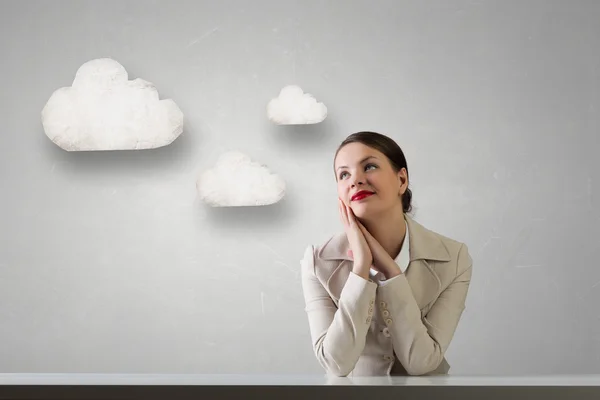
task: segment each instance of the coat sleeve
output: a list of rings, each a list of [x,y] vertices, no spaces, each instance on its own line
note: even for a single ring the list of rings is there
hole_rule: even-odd
[[[365,346],[366,336],[371,323],[377,286],[374,282],[365,279],[353,273],[350,274],[342,290],[337,307],[325,288],[315,274],[314,250],[312,245],[306,249],[301,265],[301,271],[303,292],[314,353],[318,361],[328,374],[339,376],[347,376],[354,368]]]
[[[461,316],[465,308],[465,304],[472,273],[472,261],[466,245],[462,244],[458,255],[456,277],[440,295],[426,316],[421,319],[421,312],[412,293],[411,288],[404,274],[394,277],[378,289],[380,298],[388,311],[390,315],[383,320],[390,330],[394,351],[399,360],[410,375],[423,375],[435,370],[441,363],[453,337]]]

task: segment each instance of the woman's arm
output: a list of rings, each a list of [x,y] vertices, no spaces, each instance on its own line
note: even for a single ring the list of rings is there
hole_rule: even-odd
[[[440,295],[425,318],[421,318],[421,312],[414,298],[409,283],[403,273],[387,281],[378,289],[380,298],[384,303],[389,315],[384,321],[390,331],[394,350],[399,360],[410,375],[423,375],[436,369],[440,364],[451,341],[465,307],[465,303],[472,273],[472,260],[468,252],[467,246],[463,244],[459,251],[456,277],[453,281]]]
[[[366,336],[371,323],[377,286],[374,282],[364,279],[351,271],[340,296],[338,309],[326,290],[316,276],[315,272],[314,253],[313,246],[309,246],[306,250],[302,262],[302,284],[314,353],[321,366],[329,373],[339,376],[347,376],[354,368],[365,346]]]

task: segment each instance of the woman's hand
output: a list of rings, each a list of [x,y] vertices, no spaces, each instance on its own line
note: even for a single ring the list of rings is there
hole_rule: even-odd
[[[353,272],[365,279],[368,279],[370,268],[373,262],[373,257],[370,249],[365,237],[358,224],[359,224],[351,208],[344,203],[340,198],[339,201],[339,206],[341,219],[349,242],[352,255],[354,261]]]
[[[370,249],[373,259],[374,268],[384,274],[387,280],[388,279],[392,278],[402,273],[395,261],[377,240],[369,232],[360,221],[356,221],[356,222]]]

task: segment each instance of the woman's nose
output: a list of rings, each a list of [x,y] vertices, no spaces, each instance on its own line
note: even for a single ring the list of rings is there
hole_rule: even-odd
[[[358,186],[360,186],[364,184],[364,180],[362,176],[355,176],[352,181],[352,185],[353,187]]]

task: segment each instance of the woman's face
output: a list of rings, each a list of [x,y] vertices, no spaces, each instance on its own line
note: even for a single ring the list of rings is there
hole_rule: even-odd
[[[381,152],[361,143],[351,143],[346,145],[338,152],[334,164],[336,175],[338,195],[344,202],[351,207],[354,213],[358,218],[365,219],[398,206],[402,207],[401,196],[407,188],[407,174],[404,168],[399,172],[395,172],[387,157]],[[365,196],[359,195],[361,191]]]

